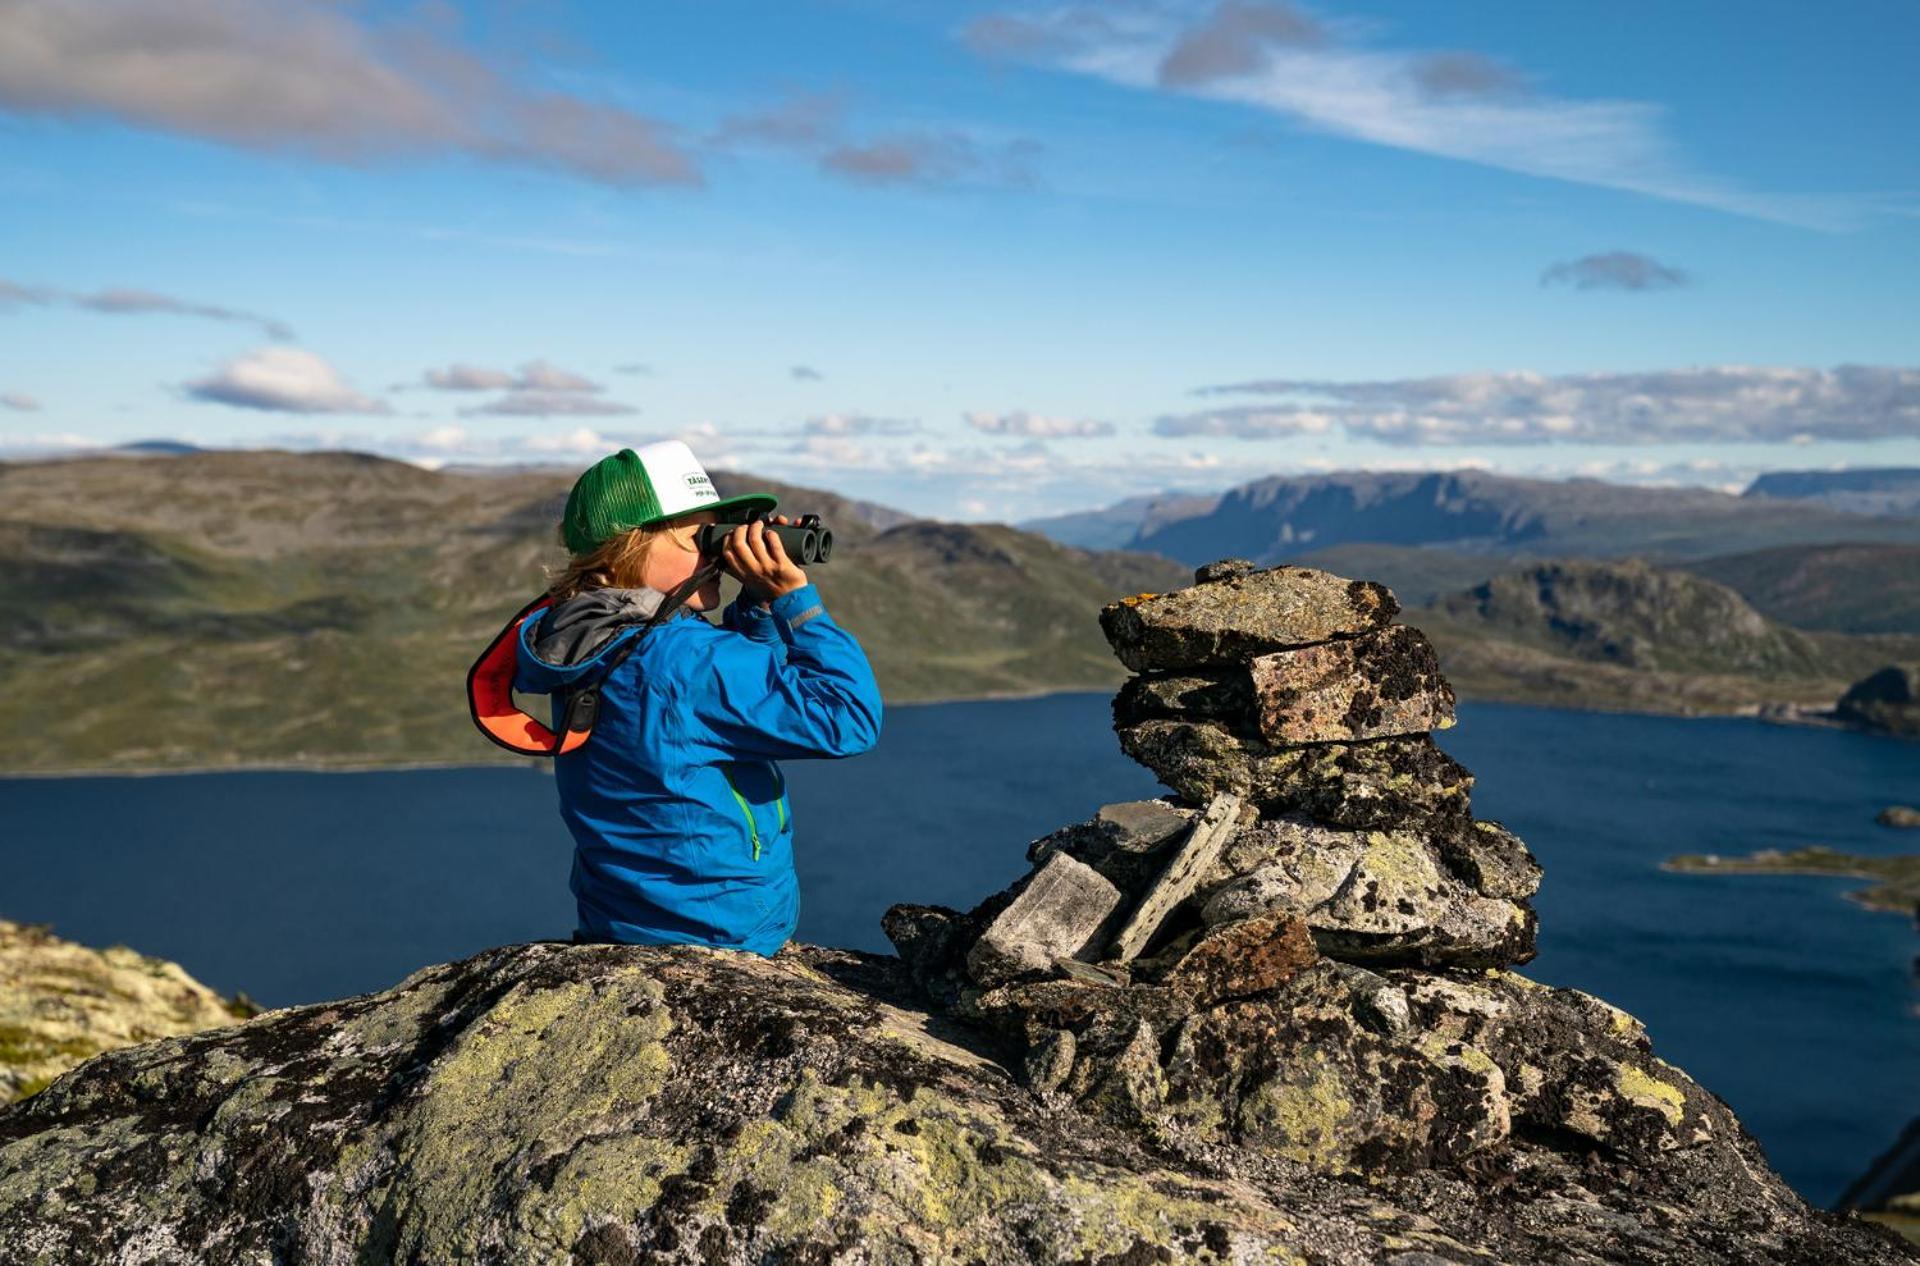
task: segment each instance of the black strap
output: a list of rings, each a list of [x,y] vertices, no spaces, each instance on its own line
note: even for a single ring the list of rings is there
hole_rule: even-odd
[[[590,729],[597,714],[600,687],[634,650],[651,629],[672,617],[692,594],[723,568],[716,556],[704,559],[690,576],[666,596],[640,627],[640,631],[607,655],[589,681],[564,693],[564,730]]]

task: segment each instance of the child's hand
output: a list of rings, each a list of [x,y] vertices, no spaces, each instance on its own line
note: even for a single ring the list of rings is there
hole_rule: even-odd
[[[775,515],[766,521],[757,521],[729,533],[722,548],[721,559],[726,571],[740,580],[749,600],[762,604],[807,584],[808,580],[803,570],[791,561],[779,536],[764,530],[767,522],[788,526],[792,522],[786,515]]]

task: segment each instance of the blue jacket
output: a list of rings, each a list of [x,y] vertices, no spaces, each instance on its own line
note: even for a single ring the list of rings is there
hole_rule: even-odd
[[[553,760],[561,813],[576,843],[570,886],[577,900],[580,935],[627,943],[697,943],[774,954],[798,923],[799,895],[792,854],[793,817],[778,759],[851,756],[872,748],[880,733],[883,699],[858,641],[827,613],[812,583],[774,599],[769,610],[729,603],[718,626],[685,607],[652,629],[604,681],[591,738],[582,748]],[[570,687],[640,631],[619,601],[643,597],[648,613],[661,596],[654,589],[589,591],[521,625],[514,690],[543,694]],[[589,634],[569,639],[551,636],[553,626]],[[565,662],[543,660],[536,645]]]

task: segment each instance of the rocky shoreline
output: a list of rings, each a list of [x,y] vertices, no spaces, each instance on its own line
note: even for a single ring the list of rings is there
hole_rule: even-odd
[[[1640,1022],[1595,996],[1528,980],[1540,869],[1522,840],[1471,812],[1472,777],[1429,737],[1453,722],[1453,691],[1385,588],[1309,570],[1225,561],[1199,569],[1193,586],[1113,603],[1100,622],[1131,677],[1114,700],[1120,744],[1171,788],[1162,798],[1107,806],[1032,843],[1030,874],[970,911],[896,905],[884,921],[898,958],[792,945],[774,958],[688,947],[519,945],[424,969],[386,992],[264,1014],[239,1025],[145,1043],[93,1058],[0,1115],[0,1261],[1037,1262],[1576,1263],[1906,1263],[1920,1256],[1886,1227],[1809,1207],[1778,1175],[1723,1100],[1656,1055]]]

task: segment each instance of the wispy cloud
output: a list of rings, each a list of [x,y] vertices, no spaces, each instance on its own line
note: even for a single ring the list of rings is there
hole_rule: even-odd
[[[215,374],[183,385],[186,396],[202,401],[264,411],[299,413],[388,413],[388,404],[356,392],[330,363],[308,350],[286,346],[263,347],[228,362]]]
[[[455,363],[443,369],[428,369],[423,376],[424,384],[437,390],[461,392],[510,391],[556,393],[595,393],[604,390],[603,386],[575,372],[563,369],[545,360],[537,359],[523,364],[517,374],[501,370],[462,363]]]
[[[1527,372],[1477,373],[1418,379],[1346,382],[1274,379],[1201,388],[1195,394],[1309,397],[1162,416],[1152,424],[1155,434],[1170,437],[1216,436],[1253,440],[1325,435],[1337,430],[1352,438],[1406,446],[1567,443],[1608,444],[1795,442],[1920,437],[1920,368],[1843,365],[1830,369],[1730,365],[1628,373],[1596,373],[1550,376]]]
[[[709,134],[707,143],[717,149],[732,150],[758,146],[788,149],[807,154],[828,174],[871,185],[945,186],[972,182],[1027,189],[1038,183],[1032,164],[1043,148],[1031,138],[992,141],[964,129],[948,127],[907,127],[865,136],[852,136],[846,120],[851,100],[843,89],[820,92],[792,92],[764,107],[731,116]]]
[[[292,339],[293,331],[283,322],[254,313],[223,306],[187,300],[136,288],[114,287],[92,292],[77,292],[39,285],[27,285],[0,278],[0,310],[13,306],[68,306],[107,315],[169,315],[252,325],[271,339]],[[0,0],[0,20],[4,20],[4,0]]]
[[[1612,288],[1634,291],[1674,288],[1689,284],[1691,277],[1683,270],[1662,264],[1643,254],[1617,250],[1557,263],[1542,271],[1540,285],[1568,285],[1584,290]]]
[[[549,417],[560,416],[619,416],[639,413],[635,406],[569,391],[543,390],[516,390],[487,403],[460,411],[463,416]]]
[[[1305,127],[1362,141],[1533,175],[1622,190],[1827,231],[1855,227],[1889,208],[1870,196],[1758,193],[1692,169],[1666,134],[1664,107],[1647,101],[1563,98],[1534,90],[1525,74],[1477,51],[1375,47],[1353,22],[1323,21],[1288,3],[1226,0],[1201,11],[1159,0],[1119,0],[1106,4],[1012,9],[977,19],[960,30],[962,41],[983,54],[1031,61],[1143,90],[1176,92],[1234,103],[1290,118]]]
[[[911,419],[842,413],[831,413],[807,418],[801,430],[806,435],[846,436],[853,435],[876,435],[897,436],[921,433],[924,429],[918,419]]]
[[[1112,423],[1103,420],[1036,415],[1020,409],[1009,413],[967,412],[963,418],[972,429],[991,434],[1045,438],[1086,438],[1112,435],[1116,429]]]
[[[789,371],[790,377],[797,381],[822,381],[823,375],[818,371],[810,366],[801,364],[792,366]]]
[[[615,106],[527,86],[508,77],[462,43],[453,6],[427,6],[423,18],[377,23],[358,6],[294,0],[264,6],[247,0],[123,0],[111,4],[0,0],[0,111],[65,118],[99,117],[250,149],[301,153],[327,161],[358,162],[433,153],[459,153],[482,161],[555,169],[611,185],[699,185],[701,175],[668,126]]]
[[[40,402],[28,394],[17,392],[0,393],[0,408],[21,412],[34,412],[40,409]]]

